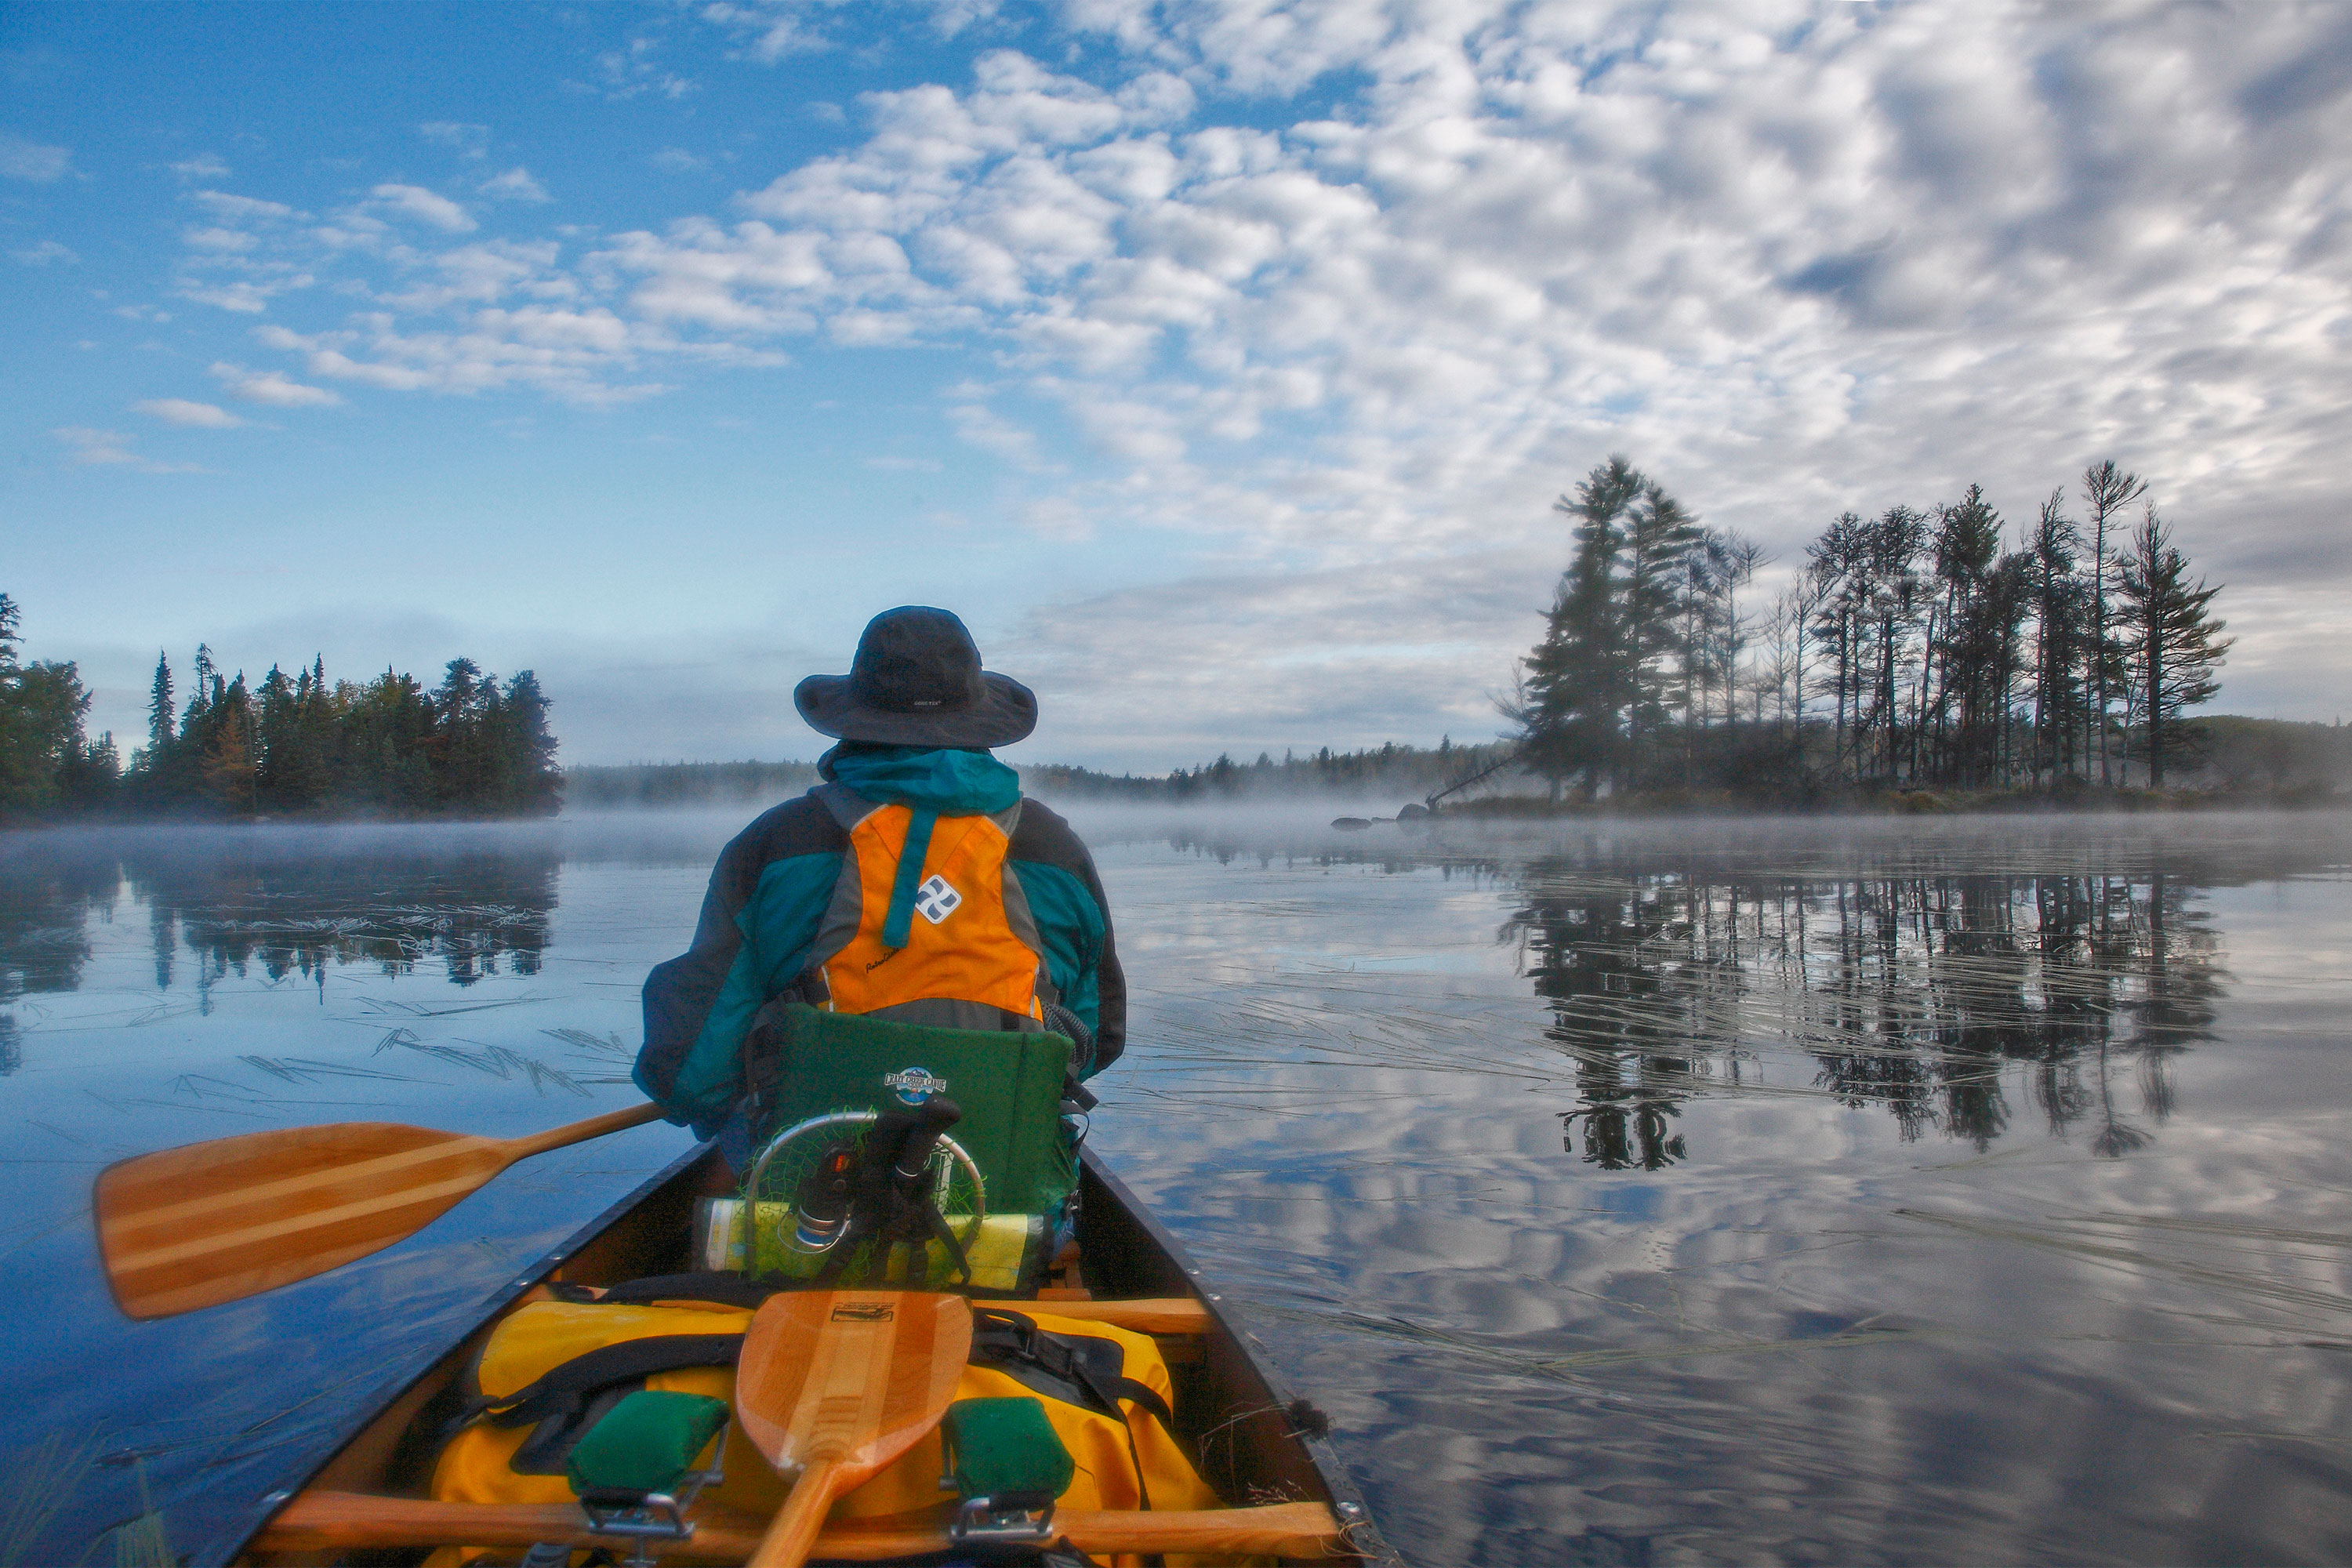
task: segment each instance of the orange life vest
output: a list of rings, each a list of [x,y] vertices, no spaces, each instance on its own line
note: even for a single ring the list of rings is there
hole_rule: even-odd
[[[1041,944],[1017,876],[1005,864],[1019,805],[996,815],[945,816],[902,805],[876,805],[842,786],[822,791],[848,830],[850,847],[803,975],[829,1010],[950,1026],[1001,1028],[1013,1017],[1043,1022]],[[919,862],[906,866],[910,834],[920,840]]]

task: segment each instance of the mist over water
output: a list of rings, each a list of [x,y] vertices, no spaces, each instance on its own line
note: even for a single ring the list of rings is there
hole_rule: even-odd
[[[1288,1380],[1320,1405],[1390,1536],[1416,1563],[2340,1561],[2352,1553],[2352,1156],[2344,1150],[2346,1000],[2352,995],[2352,819],[2331,816],[1402,825],[1335,832],[1328,802],[1261,811],[1071,806],[1101,866],[1133,994],[1129,1054],[1101,1079],[1091,1140],[1194,1248]],[[488,1291],[688,1144],[677,1129],[646,1128],[524,1163],[400,1249],[268,1297],[156,1324],[126,1323],[107,1300],[88,1226],[89,1179],[123,1154],[262,1127],[367,1118],[514,1135],[627,1103],[644,971],[684,946],[716,851],[748,809],[491,826],[146,830],[0,837],[0,1149],[16,1200],[0,1227],[16,1352],[0,1419],[0,1490],[56,1500],[23,1561],[72,1560],[153,1500],[174,1549],[199,1552],[262,1491],[295,1482],[405,1355],[445,1342]]]

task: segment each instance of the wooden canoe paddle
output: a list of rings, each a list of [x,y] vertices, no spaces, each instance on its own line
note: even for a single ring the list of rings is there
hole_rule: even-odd
[[[663,1111],[649,1102],[522,1138],[493,1139],[390,1123],[338,1123],[252,1133],[145,1154],[110,1165],[98,1176],[93,1197],[100,1244],[110,1289],[122,1310],[132,1319],[154,1319],[230,1301],[325,1272],[407,1238],[520,1159],[656,1120]]]
[[[777,1295],[760,1309],[747,1331],[738,1365],[735,1405],[744,1431],[761,1454],[782,1473],[799,1472],[790,1494],[746,1568],[797,1568],[804,1563],[835,1500],[883,1468],[939,1425],[951,1399],[971,1350],[971,1321],[968,1301],[953,1295],[870,1290],[813,1290]]]

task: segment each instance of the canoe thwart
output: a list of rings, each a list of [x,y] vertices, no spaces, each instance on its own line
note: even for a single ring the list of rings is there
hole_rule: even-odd
[[[614,1544],[614,1537],[593,1534],[575,1504],[457,1504],[314,1489],[296,1497],[249,1543],[256,1553],[436,1546],[513,1547],[553,1541],[582,1549]],[[1271,1555],[1297,1559],[1352,1557],[1333,1510],[1321,1502],[1297,1502],[1202,1511],[1057,1510],[1053,1519],[1055,1536],[1089,1553]],[[814,1555],[828,1560],[877,1561],[950,1551],[951,1544],[943,1514],[938,1522],[916,1526],[902,1520],[846,1521],[829,1525],[817,1539]],[[690,1542],[650,1542],[649,1550],[669,1561],[740,1563],[758,1549],[771,1521],[764,1516],[706,1505],[688,1515],[698,1527]]]
[[[1204,1304],[1190,1297],[1106,1300],[1045,1300],[989,1303],[1013,1311],[1034,1311],[1064,1318],[1096,1322],[1137,1332],[1171,1337],[1208,1335],[1216,1326]]]

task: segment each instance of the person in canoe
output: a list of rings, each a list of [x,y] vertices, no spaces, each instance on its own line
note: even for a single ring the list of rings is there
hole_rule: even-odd
[[[989,752],[1028,736],[1036,722],[1035,695],[1019,682],[987,669],[962,621],[944,609],[905,605],[876,616],[864,630],[847,676],[809,676],[793,692],[796,710],[814,729],[839,742],[819,760],[820,785],[760,816],[719,854],[689,951],[653,969],[644,987],[645,1036],[633,1079],[675,1121],[719,1138],[722,1153],[741,1172],[755,1138],[758,1051],[744,1051],[777,1006],[793,1004],[892,1022],[969,1030],[1054,1030],[1075,1042],[1072,1076],[1082,1080],[1107,1068],[1124,1049],[1126,995],[1105,896],[1088,851],[1061,816],[1021,795],[1017,773]]]

